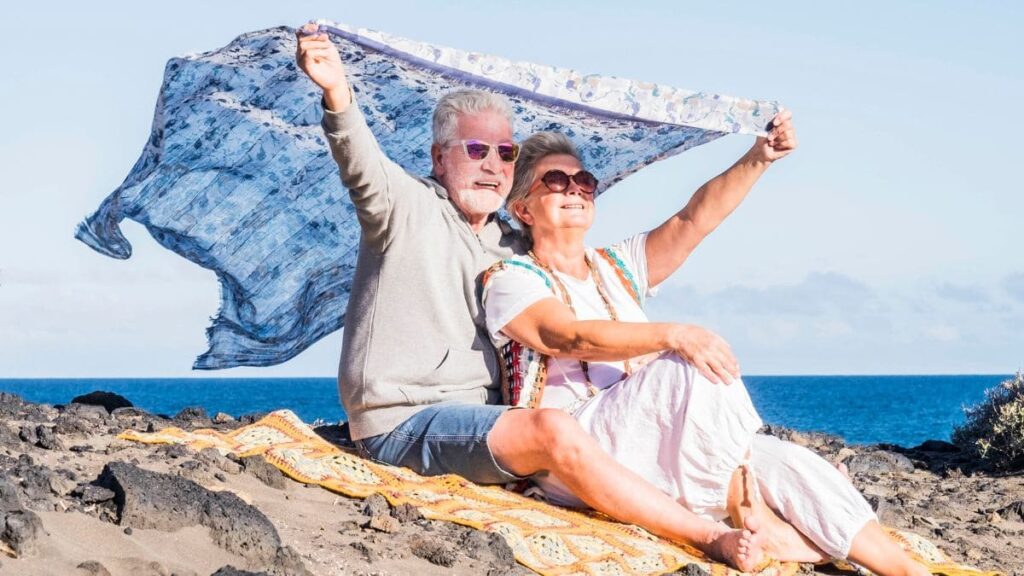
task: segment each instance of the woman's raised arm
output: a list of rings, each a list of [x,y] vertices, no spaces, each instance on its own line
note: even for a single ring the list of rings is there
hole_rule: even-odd
[[[792,124],[790,111],[783,110],[772,121],[773,127],[766,137],[759,137],[752,148],[731,167],[706,183],[697,190],[683,209],[648,234],[646,249],[648,280],[649,286],[656,286],[677,270],[701,241],[717,227],[743,200],[756,182],[772,162],[789,154],[798,144]]]

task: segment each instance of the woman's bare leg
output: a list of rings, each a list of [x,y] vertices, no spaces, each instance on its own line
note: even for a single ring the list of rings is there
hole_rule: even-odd
[[[621,521],[638,525],[653,533],[671,540],[695,546],[713,558],[746,572],[757,567],[763,559],[765,538],[755,518],[746,529],[731,529],[722,523],[701,518],[613,459],[589,436],[571,416],[558,409],[539,409],[535,410],[510,410],[501,416],[488,436],[488,445],[498,464],[513,474],[527,476],[542,471],[551,471],[579,498],[591,507]]]
[[[928,576],[931,572],[921,564],[913,560],[893,539],[888,536],[877,521],[870,521],[860,530],[854,538],[847,559],[860,565],[880,576]]]

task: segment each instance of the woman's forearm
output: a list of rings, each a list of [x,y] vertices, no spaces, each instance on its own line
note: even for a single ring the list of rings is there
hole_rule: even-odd
[[[684,325],[669,323],[654,323],[624,322],[605,320],[585,320],[573,322],[558,334],[540,332],[540,337],[546,350],[541,350],[550,355],[590,361],[617,361],[678,348],[680,332],[686,329]]]

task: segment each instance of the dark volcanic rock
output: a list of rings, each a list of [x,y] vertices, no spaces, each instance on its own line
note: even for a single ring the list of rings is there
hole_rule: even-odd
[[[64,448],[63,442],[58,438],[54,427],[39,424],[35,431],[37,440],[35,445],[47,450],[63,450]]]
[[[898,519],[899,512],[895,506],[886,498],[877,495],[867,494],[865,498],[872,508],[881,523],[891,525]]]
[[[297,554],[291,548],[281,547],[280,538],[274,526],[264,514],[231,492],[212,492],[189,480],[180,477],[148,471],[124,462],[114,462],[107,464],[96,483],[113,491],[118,512],[118,524],[172,531],[186,526],[201,525],[210,529],[211,538],[219,545],[227,550],[241,555],[255,564],[265,566],[274,574],[308,574]]]
[[[183,427],[188,428],[209,428],[214,424],[203,407],[193,406],[184,408],[173,417],[173,420]]]
[[[16,430],[3,422],[0,422],[0,446],[16,449],[19,449],[21,442],[26,441],[20,437],[20,430]]]
[[[1024,500],[1020,501],[1016,501],[999,509],[997,512],[1002,518],[1018,522],[1024,522]]]
[[[54,481],[54,472],[43,466],[35,464],[29,455],[22,454],[14,465],[4,471],[5,475],[19,491],[24,503],[31,507],[39,509],[47,509],[51,506]]]
[[[157,447],[152,453],[159,458],[165,457],[171,459],[187,458],[192,455],[192,451],[187,446],[180,444],[168,444]]]
[[[91,484],[85,484],[77,487],[72,491],[72,495],[79,498],[84,504],[98,503],[108,501],[115,498],[115,493],[111,490],[104,487]]]
[[[64,413],[58,416],[57,421],[56,431],[64,435],[86,435],[91,433],[97,431],[97,422],[76,415]]]
[[[354,549],[360,552],[366,562],[372,564],[381,559],[381,555],[375,550],[362,541],[356,541],[348,544]]]
[[[147,431],[151,429],[156,430],[171,425],[169,421],[138,408],[134,407],[124,407],[115,409],[111,414],[117,425],[122,428],[128,428],[139,431]]]
[[[111,576],[111,574],[107,568],[97,561],[87,561],[79,564],[76,568],[83,571],[90,576]]]
[[[368,516],[374,516],[388,514],[390,509],[390,505],[384,496],[377,494],[373,494],[365,499],[361,508],[361,512]]]
[[[6,392],[0,392],[0,415],[6,419],[15,419],[20,416],[23,416],[29,404],[24,401],[20,396]]]
[[[324,425],[314,428],[314,432],[327,441],[344,449],[351,450],[357,449],[351,438],[348,421],[343,423],[332,425]]]
[[[116,393],[104,391],[94,391],[83,395],[77,396],[71,400],[71,404],[80,404],[98,406],[105,408],[108,413],[112,413],[116,409],[120,408],[133,407],[134,405],[124,397]]]
[[[269,463],[261,455],[256,455],[239,459],[239,463],[245,472],[255,477],[270,487],[277,489],[285,489],[288,484],[288,479],[280,470]]]
[[[61,414],[75,416],[91,421],[109,422],[111,417],[109,413],[104,407],[96,405],[72,403],[62,407]]]
[[[237,422],[241,425],[246,425],[254,423],[260,420],[268,414],[267,412],[259,412],[255,413],[247,414],[239,416]]]
[[[238,569],[231,565],[227,565],[220,568],[209,576],[272,576],[265,572],[252,572]]]
[[[34,446],[39,441],[36,432],[36,427],[30,424],[19,426],[18,438],[22,441]]]
[[[15,511],[21,509],[21,504],[17,488],[6,478],[0,477],[0,513]]]
[[[670,576],[710,576],[710,573],[695,564],[689,564],[669,575]]]
[[[239,474],[242,470],[241,464],[235,462],[220,453],[217,449],[210,447],[201,450],[195,454],[195,458],[199,461],[211,467],[214,467],[231,474]]]
[[[936,453],[958,453],[962,450],[957,446],[949,442],[938,440],[927,440],[910,450],[916,451]]]
[[[11,450],[18,451],[23,450],[22,443],[27,441],[22,438],[22,431],[9,426],[4,422],[0,421],[0,446]],[[31,442],[28,444],[36,444]]]
[[[43,530],[42,522],[36,514],[28,510],[19,510],[8,512],[0,513],[0,540],[16,552],[19,556],[31,554],[35,551],[35,540]]]
[[[0,415],[8,418],[12,418],[20,413],[25,404],[24,400],[21,397],[11,393],[5,392],[0,392]]]
[[[904,472],[914,471],[913,461],[901,454],[882,450],[853,455],[844,462],[851,474],[856,474],[871,473],[869,474]]]
[[[472,558],[490,563],[492,568],[501,567],[512,567],[516,563],[512,549],[501,535],[475,530],[471,530],[466,532],[461,541],[461,548]]]
[[[396,507],[391,510],[391,516],[403,523],[413,522],[424,517],[418,508],[407,503],[406,503]]]
[[[439,566],[450,567],[454,565],[457,559],[457,554],[449,545],[435,538],[420,536],[416,536],[410,542],[410,549],[413,554],[430,562]]]
[[[16,486],[6,478],[0,477],[0,540],[19,555],[31,554],[34,550],[34,541],[42,530],[42,522],[36,514],[23,508]]]
[[[25,420],[36,423],[49,422],[55,417],[55,411],[52,406],[27,402],[17,395],[5,392],[0,392],[0,420]]]

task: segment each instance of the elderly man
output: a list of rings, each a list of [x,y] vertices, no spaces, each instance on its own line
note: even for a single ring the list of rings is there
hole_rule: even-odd
[[[440,100],[433,116],[432,176],[420,177],[409,174],[382,153],[353,98],[339,54],[327,36],[310,24],[298,34],[297,63],[323,91],[323,126],[342,179],[356,209],[361,227],[360,249],[348,309],[339,372],[339,388],[354,440],[366,454],[382,462],[409,467],[424,475],[455,473],[479,483],[504,483],[545,471],[553,472],[589,506],[671,539],[690,543],[735,566],[748,567],[766,541],[755,521],[740,531],[698,517],[605,454],[568,414],[556,409],[520,410],[498,405],[499,366],[486,330],[475,288],[479,274],[495,261],[523,251],[519,233],[494,216],[510,190],[518,147],[513,141],[512,112],[503,97],[482,91],[455,91]],[[717,187],[742,188],[734,197],[737,205],[764,167],[719,182]],[[718,197],[712,180],[709,195]]]

